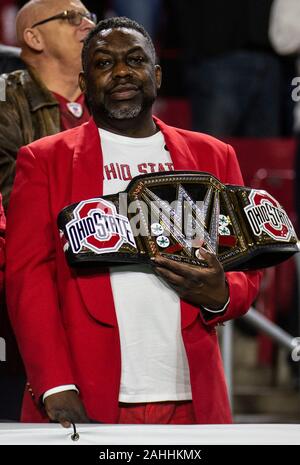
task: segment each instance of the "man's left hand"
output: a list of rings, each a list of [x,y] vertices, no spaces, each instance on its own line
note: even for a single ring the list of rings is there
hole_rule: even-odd
[[[229,296],[229,291],[227,283],[225,279],[225,274],[221,264],[215,255],[201,248],[200,251],[202,257],[207,263],[207,267],[196,266],[171,260],[157,255],[153,260],[157,274],[163,278],[179,295],[183,299],[198,307],[204,306],[213,310],[221,309],[227,301]]]

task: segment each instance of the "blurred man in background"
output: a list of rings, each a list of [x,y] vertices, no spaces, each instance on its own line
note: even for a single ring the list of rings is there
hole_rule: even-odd
[[[18,13],[16,24],[18,42],[21,48],[21,57],[28,69],[14,72],[4,77],[6,81],[6,101],[0,103],[0,166],[1,172],[0,187],[3,197],[4,207],[7,207],[14,176],[17,150],[22,146],[42,137],[79,125],[88,120],[89,114],[83,95],[78,87],[78,75],[81,69],[81,53],[83,41],[89,31],[94,27],[96,19],[79,0],[59,0],[55,2],[48,0],[30,0]]]

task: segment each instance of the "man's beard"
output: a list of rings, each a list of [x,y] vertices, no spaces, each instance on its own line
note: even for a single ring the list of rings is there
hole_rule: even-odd
[[[128,120],[133,119],[137,117],[143,112],[151,108],[155,100],[154,96],[143,97],[142,101],[136,102],[137,103],[132,102],[126,105],[122,108],[118,107],[118,105],[115,105],[110,102],[106,102],[105,100],[101,102],[96,99],[92,99],[90,94],[88,94],[87,97],[90,109],[93,115],[101,114],[106,116],[107,118],[121,121],[122,120]]]
[[[104,108],[105,112],[110,119],[125,120],[136,118],[142,111],[144,106],[140,103],[137,104],[129,106],[126,108],[107,108],[105,105]]]

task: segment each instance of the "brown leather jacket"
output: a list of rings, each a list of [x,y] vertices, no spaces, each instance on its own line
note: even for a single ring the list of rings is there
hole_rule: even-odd
[[[15,71],[9,74],[4,74],[0,77],[6,79],[6,101],[0,101],[0,191],[2,192],[4,208],[7,208],[9,197],[12,187],[15,171],[15,166],[17,154],[20,147],[42,137],[60,132],[60,120],[59,105],[50,92],[40,80],[31,67],[26,70],[21,70]]]

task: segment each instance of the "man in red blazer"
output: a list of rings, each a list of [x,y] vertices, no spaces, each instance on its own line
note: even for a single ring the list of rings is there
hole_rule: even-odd
[[[56,222],[58,213],[68,204],[123,190],[134,175],[161,170],[194,170],[210,172],[224,183],[243,184],[236,156],[231,147],[209,136],[170,127],[152,116],[152,106],[161,82],[161,69],[156,63],[153,45],[146,31],[136,23],[128,19],[113,18],[100,22],[86,40],[83,52],[83,71],[80,76],[80,84],[89,101],[93,118],[81,127],[39,140],[21,149],[18,157],[16,178],[8,214],[7,241],[7,296],[10,315],[27,372],[28,384],[24,399],[22,419],[28,422],[54,420],[67,427],[72,422],[100,421],[107,423],[227,423],[232,422],[215,326],[246,312],[256,295],[259,283],[259,272],[224,272],[217,258],[203,249],[202,254],[208,264],[208,268],[198,268],[157,257],[154,267],[132,266],[107,270],[99,266],[86,270],[71,269],[67,264]]]

